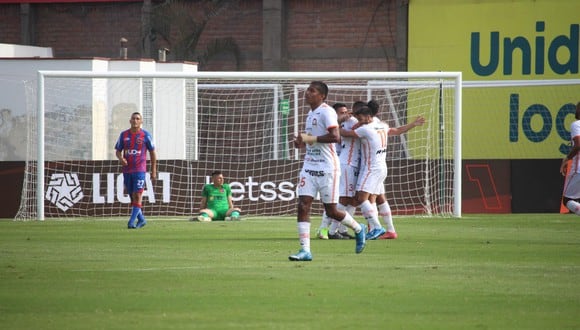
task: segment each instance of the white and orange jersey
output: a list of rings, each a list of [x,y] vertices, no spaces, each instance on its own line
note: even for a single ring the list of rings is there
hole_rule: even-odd
[[[306,143],[306,151],[304,161],[303,169],[313,171],[333,172],[339,170],[340,167],[335,143],[317,143],[311,145]],[[332,128],[338,128],[338,124],[337,115],[334,108],[323,102],[319,107],[313,110],[309,111],[306,121],[305,133],[314,136],[322,136],[328,133],[328,130]]]
[[[574,145],[574,137],[579,136],[580,134],[580,120],[575,120],[571,125],[571,141],[573,147]],[[580,173],[580,153],[578,153],[573,159],[571,165],[570,171],[568,172],[575,173],[573,172]]]
[[[387,169],[386,160],[389,127],[386,123],[379,121],[375,121],[361,126],[354,131],[360,139],[361,147],[361,171],[364,170],[372,171],[376,169]]]
[[[354,167],[359,169],[360,163],[360,141],[358,138],[348,137],[341,137],[341,146],[340,153],[339,157],[341,165],[346,165]],[[352,127],[358,122],[355,117],[351,116],[351,117],[342,123],[341,124],[341,128],[348,130],[352,130]]]

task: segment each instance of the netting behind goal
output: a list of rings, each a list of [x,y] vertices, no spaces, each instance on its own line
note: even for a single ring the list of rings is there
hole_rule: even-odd
[[[58,217],[123,216],[128,214],[129,197],[124,193],[121,168],[114,154],[114,144],[121,131],[128,128],[131,112],[143,113],[143,128],[151,132],[155,140],[158,157],[158,179],[153,181],[147,176],[144,198],[144,212],[149,215],[190,216],[198,212],[202,186],[208,182],[211,171],[221,170],[232,189],[234,202],[247,215],[266,216],[295,214],[297,177],[302,164],[303,151],[292,148],[292,137],[301,131],[309,108],[304,99],[304,92],[311,80],[324,80],[329,86],[328,104],[343,102],[350,107],[355,101],[375,99],[381,105],[379,116],[391,126],[401,126],[421,114],[427,118],[427,124],[389,141],[387,157],[389,175],[385,184],[387,197],[395,214],[458,215],[456,163],[457,142],[460,138],[456,134],[456,94],[457,78],[452,75],[437,77],[391,77],[387,74],[344,74],[347,79],[331,73],[290,74],[238,73],[230,76],[226,73],[164,74],[109,73],[49,72],[42,75],[38,108],[29,113],[29,141],[24,186],[18,219],[38,219]],[[314,214],[323,212],[320,203],[315,203]]]

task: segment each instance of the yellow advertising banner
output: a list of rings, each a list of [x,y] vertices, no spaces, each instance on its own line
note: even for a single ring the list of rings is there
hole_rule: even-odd
[[[502,85],[498,83],[491,87],[471,87],[467,82],[463,90],[462,139],[463,159],[550,159],[562,157],[569,149],[569,127],[574,118],[575,105],[580,101],[579,65],[580,57],[580,0],[524,0],[502,1],[458,0],[411,0],[409,11],[409,38],[408,71],[461,71],[465,82],[473,81],[482,82],[525,81],[521,84]],[[525,82],[540,80],[568,80],[570,84],[557,84],[526,87]]]

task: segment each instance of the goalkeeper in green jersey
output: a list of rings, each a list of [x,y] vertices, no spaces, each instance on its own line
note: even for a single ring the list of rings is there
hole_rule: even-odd
[[[203,185],[202,195],[200,213],[196,218],[190,219],[194,221],[207,222],[218,220],[240,220],[240,216],[241,210],[233,205],[231,189],[229,185],[224,183],[224,176],[220,171],[216,171],[211,174],[212,183]]]

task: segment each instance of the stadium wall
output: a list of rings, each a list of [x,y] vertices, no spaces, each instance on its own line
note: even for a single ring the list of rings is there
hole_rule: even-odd
[[[0,40],[5,43],[21,44],[24,39],[32,45],[52,47],[55,57],[64,58],[94,57],[115,58],[119,56],[119,40],[126,37],[129,59],[157,58],[158,49],[169,48],[168,61],[195,61],[197,56],[218,40],[233,39],[238,47],[241,61],[237,69],[230,53],[220,52],[201,67],[199,71],[229,71],[233,70],[250,71],[402,71],[406,70],[406,33],[408,0],[287,1],[277,0],[227,1],[224,6],[217,9],[210,6],[214,1],[185,1],[168,12],[171,17],[163,27],[165,31],[153,32],[147,27],[155,17],[147,14],[163,2],[153,0],[151,9],[144,6],[148,1],[79,1],[68,3],[60,1],[8,1],[0,5]],[[178,22],[191,26],[195,23],[205,25],[195,48],[198,53],[186,55],[178,49],[186,34],[193,31],[177,26]]]

